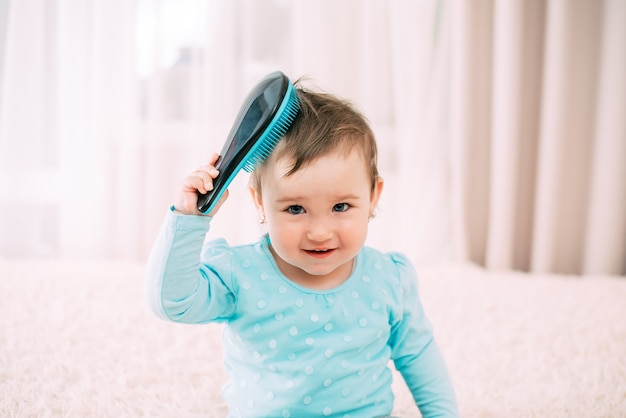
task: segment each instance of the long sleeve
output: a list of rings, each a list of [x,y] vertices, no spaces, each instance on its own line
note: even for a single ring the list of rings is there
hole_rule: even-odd
[[[424,312],[419,296],[415,271],[409,261],[403,255],[397,254],[393,257],[399,272],[402,291],[401,311],[398,315],[392,327],[391,341],[393,345],[392,357],[396,367],[401,373],[409,388],[421,413],[424,418],[439,417],[459,417],[455,392],[444,360],[433,336],[432,327]]]
[[[203,249],[204,239],[209,229],[211,217],[177,215],[170,210],[167,214],[156,239],[148,260],[145,279],[145,295],[148,306],[155,314],[163,319],[188,323],[201,323],[224,320],[232,313],[236,302],[230,281],[231,277],[230,260],[227,244],[208,249]]]

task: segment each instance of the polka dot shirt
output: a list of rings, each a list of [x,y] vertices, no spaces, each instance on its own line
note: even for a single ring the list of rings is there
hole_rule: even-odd
[[[223,339],[224,360],[229,379],[223,391],[233,417],[371,417],[389,415],[393,409],[392,375],[387,363],[394,360],[418,402],[431,402],[433,396],[444,399],[445,408],[454,408],[454,396],[445,367],[433,338],[431,326],[424,314],[418,295],[414,270],[405,256],[397,253],[385,254],[365,246],[358,254],[352,275],[342,284],[334,289],[319,291],[302,287],[282,275],[269,250],[269,237],[265,237],[255,244],[230,247],[224,239],[202,243],[209,226],[207,218],[170,215],[150,256],[146,287],[148,299],[155,312],[166,319],[187,323],[226,322]],[[425,390],[423,383],[425,378],[438,383]]]

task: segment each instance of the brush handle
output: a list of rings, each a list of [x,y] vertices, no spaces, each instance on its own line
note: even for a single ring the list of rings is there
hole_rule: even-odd
[[[213,179],[213,189],[205,193],[198,192],[198,199],[197,206],[199,211],[207,214],[211,212],[219,201],[219,198],[223,195],[225,188],[229,185],[225,184],[225,177],[221,173]],[[223,156],[220,154],[214,165],[217,170],[220,170],[223,160]]]

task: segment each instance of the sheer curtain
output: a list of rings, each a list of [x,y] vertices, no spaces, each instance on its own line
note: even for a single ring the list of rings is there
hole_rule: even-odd
[[[626,255],[626,134],[624,126],[624,45],[626,21],[624,2],[513,1],[341,1],[291,2],[283,0],[19,0],[0,10],[0,257],[106,258],[144,260],[180,178],[219,149],[241,101],[251,86],[266,73],[280,68],[294,79],[306,75],[317,87],[351,99],[369,118],[378,137],[386,186],[377,217],[372,222],[368,243],[384,250],[402,250],[420,263],[467,261],[493,268],[584,274],[624,274]],[[253,240],[262,232],[246,191],[246,176],[240,176],[231,188],[231,196],[213,224],[213,233],[227,236],[232,244]]]
[[[528,1],[460,2],[450,16],[453,26],[450,126],[454,245],[458,256],[491,268],[575,274],[624,274],[626,267],[626,108],[626,3],[619,0],[609,0],[602,2],[572,1]]]
[[[46,1],[29,0],[8,2],[4,37],[0,129],[0,178],[2,194],[0,248],[7,256],[27,256],[106,257],[114,254],[117,244],[133,239],[134,232],[127,236],[120,221],[119,196],[124,196],[126,183],[132,183],[132,178],[120,179],[115,153],[116,145],[134,138],[135,81],[134,76],[134,31],[135,7],[132,1]],[[128,213],[137,210],[133,205],[125,208]]]

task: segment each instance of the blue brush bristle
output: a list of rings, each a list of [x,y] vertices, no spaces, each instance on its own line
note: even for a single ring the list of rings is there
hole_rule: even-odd
[[[258,165],[267,159],[272,152],[279,141],[285,134],[293,122],[298,112],[299,106],[299,97],[294,87],[290,84],[289,86],[290,92],[285,98],[275,118],[267,129],[262,138],[257,141],[256,148],[243,166],[244,171],[249,173],[255,170]]]

